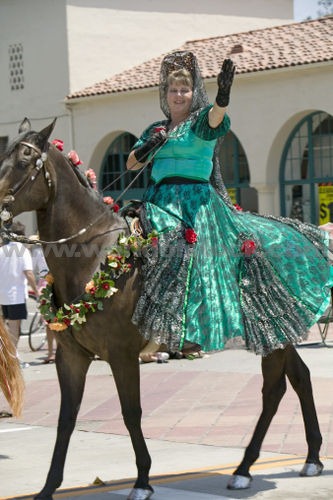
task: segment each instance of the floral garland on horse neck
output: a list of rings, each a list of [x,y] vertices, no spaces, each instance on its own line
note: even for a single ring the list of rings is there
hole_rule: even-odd
[[[96,272],[91,279],[85,286],[85,292],[70,305],[66,304],[59,308],[55,309],[53,298],[53,278],[50,273],[44,278],[47,284],[43,289],[40,296],[39,308],[41,313],[51,330],[58,331],[64,330],[71,326],[78,328],[87,321],[87,313],[103,310],[103,299],[112,297],[118,290],[115,286],[115,282],[121,275],[130,271],[132,266],[128,258],[141,256],[144,248],[149,246],[158,247],[158,231],[153,231],[145,238],[140,234],[131,234],[130,236],[120,235],[116,243],[107,254],[106,260],[100,271]],[[256,253],[257,246],[255,242],[245,238],[241,247],[241,252],[248,258]],[[193,228],[186,228],[184,237],[188,244],[194,245],[197,241],[197,235]],[[77,168],[82,162],[75,150],[71,150],[67,156],[73,168]],[[97,190],[96,174],[93,169],[87,169],[85,174],[89,183],[93,189]],[[103,201],[118,213],[119,207],[111,197],[104,197]],[[62,152],[63,148],[63,141],[56,139],[51,143]],[[236,204],[234,209],[242,211],[241,207]]]
[[[128,258],[141,256],[144,248],[149,246],[156,247],[158,241],[157,232],[153,231],[145,238],[140,235],[133,234],[129,236],[120,235],[117,242],[108,253],[106,259],[103,269],[95,273],[92,278],[85,286],[85,292],[74,302],[69,305],[65,304],[57,310],[53,303],[53,277],[49,273],[45,278],[47,284],[42,290],[40,297],[39,307],[40,311],[51,330],[60,331],[64,330],[71,326],[78,328],[87,321],[87,313],[99,311],[103,310],[103,303],[102,299],[109,298],[115,294],[118,290],[115,286],[115,280],[125,273],[131,272],[132,266]]]
[[[158,236],[157,232],[153,231],[145,238],[140,234],[131,234],[130,236],[120,235],[116,243],[107,254],[106,260],[100,271],[96,272],[90,281],[86,284],[84,293],[71,304],[65,304],[61,307],[57,309],[54,305],[53,296],[53,276],[49,274],[45,276],[46,285],[41,292],[39,304],[39,309],[50,329],[56,331],[61,331],[66,329],[71,326],[78,328],[87,321],[87,313],[103,310],[103,303],[102,299],[109,298],[115,294],[118,290],[115,286],[115,280],[119,278],[122,274],[130,272],[132,266],[128,258],[141,256],[144,248],[150,246],[157,246]],[[83,164],[76,151],[73,150],[68,153],[67,157],[72,167],[76,168]],[[96,174],[93,169],[87,169],[85,174],[89,183],[93,189],[97,190]],[[104,203],[110,206],[114,212],[118,212],[119,207],[110,196],[103,197]],[[59,151],[63,152],[64,143],[61,139],[56,139],[51,142]]]

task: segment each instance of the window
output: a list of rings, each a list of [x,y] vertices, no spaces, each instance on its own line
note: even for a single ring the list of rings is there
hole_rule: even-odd
[[[129,172],[126,168],[126,161],[131,150],[137,139],[133,134],[125,133],[116,138],[110,145],[103,160],[100,177],[100,186],[103,191],[103,196],[110,196],[115,199],[121,197],[118,203],[122,204],[131,199],[142,199],[142,196],[147,186],[149,174],[148,169]],[[130,188],[123,194],[124,190]]]
[[[4,137],[0,137],[0,155],[4,153],[6,150],[8,143],[8,136],[2,136]]]
[[[238,203],[244,210],[257,211],[258,209],[258,204],[257,193],[255,189],[250,187],[250,177],[247,159],[245,152],[241,144],[235,135],[231,132],[229,132],[222,143],[219,154],[219,159],[221,167],[222,176],[230,196],[233,203]]]
[[[23,45],[20,43],[9,46],[9,77],[10,87],[12,91],[22,90],[24,87],[23,61]]]
[[[281,214],[287,216],[318,225],[326,222],[333,221],[333,117],[323,112],[316,112],[304,118],[295,128],[290,135],[283,152],[280,166]]]

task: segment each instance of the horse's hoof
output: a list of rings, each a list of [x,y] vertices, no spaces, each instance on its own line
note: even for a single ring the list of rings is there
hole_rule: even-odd
[[[240,490],[249,488],[252,480],[252,478],[235,474],[233,475],[232,475],[228,482],[227,488],[231,490]]]
[[[302,477],[310,477],[319,476],[321,473],[323,469],[323,464],[319,463],[305,463],[299,475]]]
[[[154,491],[150,489],[133,488],[128,497],[127,496],[127,500],[146,500],[150,498],[153,495]]]

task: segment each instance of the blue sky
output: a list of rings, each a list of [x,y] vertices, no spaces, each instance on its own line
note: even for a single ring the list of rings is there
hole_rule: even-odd
[[[294,17],[296,21],[302,21],[308,17],[309,16],[313,17],[314,18],[318,17],[317,13],[320,8],[318,5],[318,0],[294,0]]]

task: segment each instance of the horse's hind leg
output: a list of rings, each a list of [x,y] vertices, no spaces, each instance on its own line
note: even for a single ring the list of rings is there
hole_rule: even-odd
[[[310,374],[309,370],[293,346],[289,346],[287,352],[286,369],[286,373],[292,386],[299,398],[305,427],[306,439],[308,446],[308,454],[303,468],[299,475],[303,476],[313,476],[320,475],[323,469],[323,465],[320,460],[319,454],[322,441],[313,395]]]
[[[138,353],[133,352],[127,353],[125,350],[112,355],[111,365],[120,401],[124,422],[129,433],[132,443],[136,459],[136,463],[138,475],[133,489],[128,497],[128,500],[145,500],[151,497],[154,490],[149,484],[149,473],[151,465],[151,460],[142,431],[141,422],[142,411],[140,397],[140,376],[138,358]]]
[[[54,491],[62,484],[64,466],[70,438],[74,429],[82,398],[86,379],[86,375],[91,359],[79,349],[75,350],[73,344],[69,350],[64,351],[63,346],[58,345],[56,357],[56,365],[61,394],[61,399],[60,412],[58,421],[57,436],[52,459],[46,482],[41,492],[34,497],[36,499],[50,500]]]
[[[228,483],[228,489],[244,489],[250,486],[251,476],[249,472],[250,468],[259,456],[262,443],[272,420],[277,411],[280,402],[286,390],[285,366],[284,363],[285,356],[283,350],[277,350],[262,358],[262,371],[263,377],[262,400],[262,411],[250,442],[245,451],[243,460],[234,472]]]

